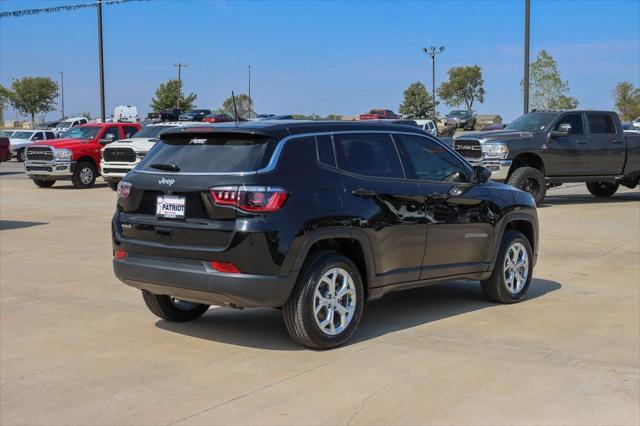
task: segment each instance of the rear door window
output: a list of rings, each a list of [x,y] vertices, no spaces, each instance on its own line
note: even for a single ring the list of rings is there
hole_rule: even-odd
[[[316,137],[316,145],[318,160],[322,163],[332,167],[336,167],[336,162],[331,137],[327,135],[324,135]]]
[[[382,133],[364,133],[360,134],[336,135],[334,138],[338,156],[338,164],[340,168],[346,171],[366,176],[393,178],[403,178],[404,174],[398,153],[390,134]]]
[[[593,134],[615,134],[616,132],[615,126],[613,121],[610,115],[607,114],[589,113],[587,115],[590,132]]]
[[[176,136],[170,134],[161,142],[156,144],[145,157],[138,167],[140,170],[151,171],[160,171],[151,166],[155,164],[174,164],[179,168],[179,172],[194,173],[231,173],[255,171],[265,166],[273,144],[272,140],[260,135],[190,135],[180,134]]]

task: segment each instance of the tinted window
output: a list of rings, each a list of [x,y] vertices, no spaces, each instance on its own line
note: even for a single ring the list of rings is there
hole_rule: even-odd
[[[561,119],[556,126],[554,130],[559,130],[560,124],[570,124],[572,129],[570,134],[580,135],[584,135],[584,128],[583,123],[582,114],[569,114]]]
[[[138,130],[136,127],[132,126],[123,126],[123,130],[124,132],[125,138],[128,138],[135,134]]]
[[[55,139],[55,136],[53,132],[45,132],[46,138],[49,139]]]
[[[108,139],[108,136],[106,135],[112,135],[115,137],[111,140],[115,141],[120,139],[119,131],[117,127],[111,127],[105,131],[101,137],[101,139]]]
[[[144,158],[138,167],[143,170],[160,171],[149,166],[156,164],[163,164],[172,163],[178,166],[181,172],[227,173],[252,171],[264,166],[269,140],[259,136],[243,135],[234,136],[222,135],[205,135],[199,136],[179,135],[157,143]],[[197,143],[191,141],[196,139]]]
[[[339,167],[347,171],[369,176],[396,178],[403,178],[404,176],[401,163],[395,146],[389,134],[366,134],[343,135],[336,135],[335,139],[338,152]]]
[[[516,130],[533,132],[544,131],[553,121],[557,117],[557,113],[547,112],[536,112],[530,113],[521,116],[505,127],[507,129],[512,130]]]
[[[318,159],[321,163],[334,167],[336,166],[334,153],[332,141],[330,136],[324,135],[326,136],[318,136],[316,139],[316,147],[317,151]]]
[[[417,136],[394,134],[394,139],[399,142],[399,147],[403,156],[407,177],[421,180],[442,181],[463,182],[467,181],[465,166],[458,159],[439,144],[426,138]]]
[[[137,132],[132,136],[135,138],[144,138],[153,139],[158,138],[160,132],[167,129],[175,127],[176,126],[159,126],[153,125],[155,126],[148,126],[144,127]]]
[[[587,114],[590,132],[596,134],[615,134],[616,132],[614,123],[610,115],[604,114],[592,114]]]
[[[43,134],[42,132],[39,132],[35,133],[31,139],[31,140],[35,141],[39,140],[43,140],[44,138]]]

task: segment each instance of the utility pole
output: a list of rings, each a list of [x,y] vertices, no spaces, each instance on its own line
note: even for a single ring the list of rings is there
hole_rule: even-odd
[[[177,109],[180,109],[181,89],[181,69],[182,67],[186,67],[189,65],[185,64],[179,63],[178,64],[174,64],[173,66],[178,68],[178,94],[177,105]]]
[[[435,80],[435,58],[438,53],[442,53],[446,48],[442,46],[438,49],[434,46],[432,46],[428,49],[423,47],[423,51],[427,54],[431,56],[432,62],[432,83],[433,105],[433,119],[435,123],[436,117],[436,103]]]
[[[63,121],[65,117],[64,110],[64,75],[63,71],[59,71],[59,72],[61,76],[61,118]]]
[[[249,114],[248,112],[249,118],[252,118],[252,108],[251,89],[251,65],[248,65],[248,86],[249,106]]]
[[[527,114],[529,111],[529,72],[530,64],[529,66],[530,58],[530,0],[525,0],[525,28],[524,65],[524,77],[523,81],[524,97],[524,114]]]
[[[98,39],[99,61],[100,89],[100,116],[103,123],[106,121],[105,110],[105,101],[104,78],[103,48],[103,41],[102,18],[102,0],[97,0],[97,8],[98,30]]]

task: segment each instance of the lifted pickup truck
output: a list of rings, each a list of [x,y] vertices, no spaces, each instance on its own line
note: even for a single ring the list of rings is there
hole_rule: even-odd
[[[640,135],[625,134],[617,113],[605,111],[573,111],[538,111],[523,115],[499,131],[464,134],[454,140],[453,147],[472,164],[486,166],[492,173],[491,180],[505,182],[530,193],[539,205],[543,201],[547,188],[571,182],[585,182],[590,193],[599,197],[611,197],[621,185],[634,189],[640,182]]]
[[[93,186],[98,175],[101,151],[104,145],[132,135],[140,129],[140,125],[136,123],[106,123],[102,124],[90,124],[73,127],[64,134],[63,138],[44,142],[35,143],[26,148],[25,172],[38,187],[47,188],[53,186],[56,180],[71,180],[75,188],[87,188]]]

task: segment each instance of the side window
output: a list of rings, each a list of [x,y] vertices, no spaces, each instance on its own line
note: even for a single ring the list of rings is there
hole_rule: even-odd
[[[119,129],[116,127],[109,127],[103,134],[101,138],[102,139],[111,139],[106,135],[113,135],[114,137],[111,141],[116,141],[120,139]]]
[[[439,144],[424,137],[400,134],[393,134],[394,139],[399,142],[399,147],[402,154],[406,172],[409,178],[421,180],[457,182],[467,182],[467,173],[463,163]]]
[[[34,133],[31,139],[33,141],[43,140],[44,139],[43,134],[42,132],[38,132]]]
[[[80,119],[78,123],[79,124],[87,124],[87,120],[85,119]]]
[[[326,135],[316,137],[316,147],[318,160],[322,163],[332,167],[336,167],[336,163],[335,158],[331,136]]]
[[[53,132],[45,132],[46,139],[55,139],[55,136]]]
[[[361,134],[337,135],[334,138],[338,155],[338,163],[340,168],[346,171],[368,176],[394,178],[403,178],[404,175],[400,159],[394,143],[389,134],[381,134],[373,133],[371,134],[363,133]]]
[[[554,130],[559,130],[560,124],[570,124],[572,129],[570,134],[579,135],[584,135],[584,130],[582,114],[569,114],[559,120]]]
[[[124,136],[125,138],[129,138],[134,134],[137,132],[137,128],[133,126],[124,126],[123,128]]]
[[[588,113],[587,115],[590,132],[594,134],[615,134],[616,132],[615,126],[613,121],[610,115],[606,114]]]

